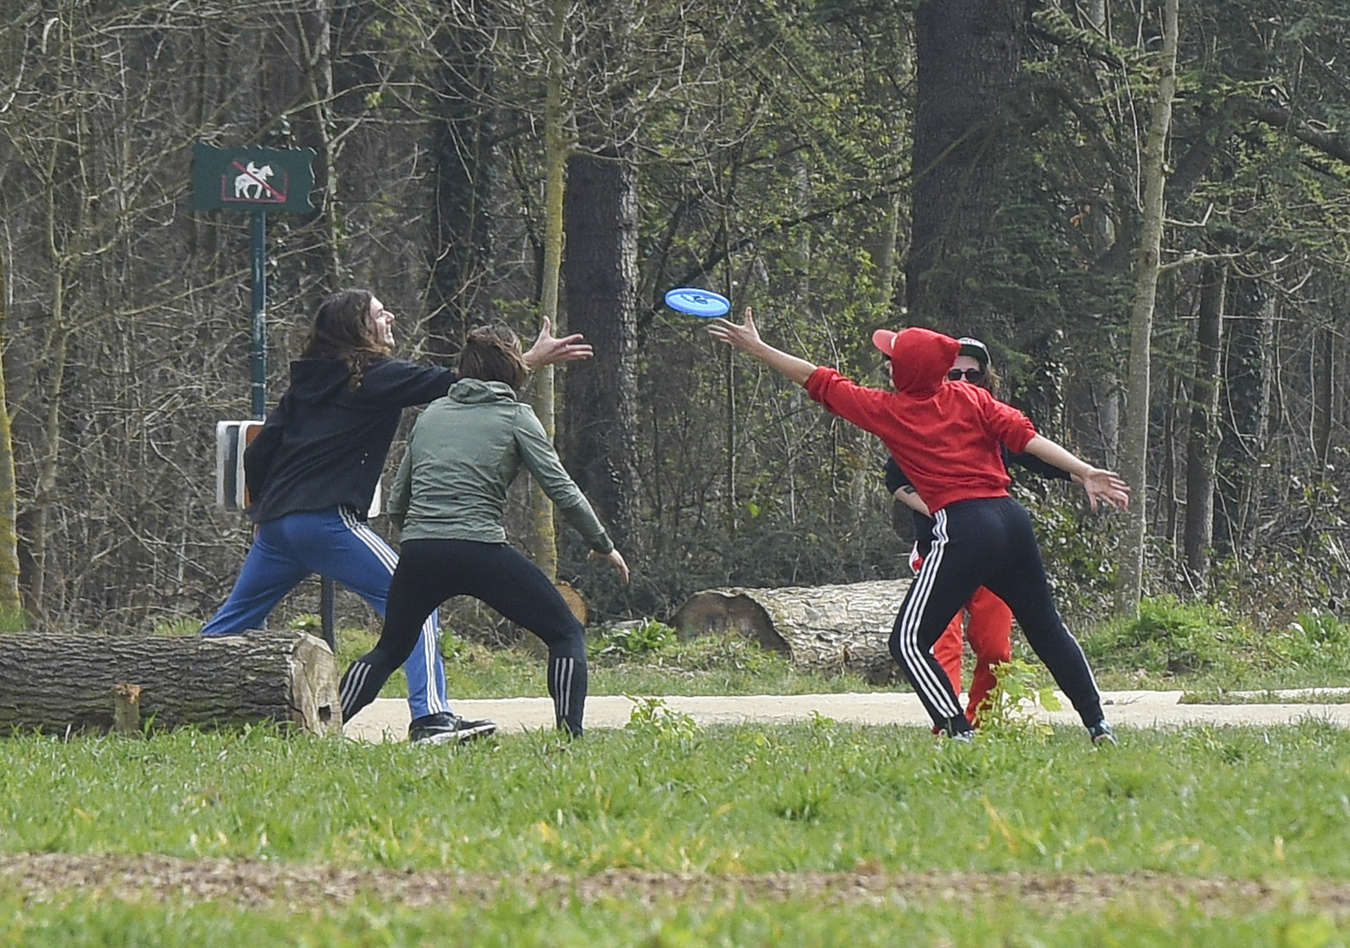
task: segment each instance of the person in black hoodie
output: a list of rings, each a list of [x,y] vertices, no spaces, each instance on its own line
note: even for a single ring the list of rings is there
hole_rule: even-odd
[[[246,512],[257,525],[255,538],[228,599],[202,629],[202,635],[230,635],[261,627],[270,612],[290,590],[313,572],[333,579],[362,596],[383,618],[397,554],[365,521],[403,408],[427,403],[444,395],[457,376],[451,369],[422,366],[392,358],[394,317],[369,290],[349,289],[332,294],[322,301],[300,359],[291,363],[291,383],[244,454],[245,480],[252,501]],[[409,684],[410,740],[442,744],[495,731],[491,721],[467,721],[453,714],[447,702],[436,613],[425,621],[418,642],[404,668]],[[547,320],[525,359],[530,367],[589,357],[593,352],[579,334],[556,339]]]

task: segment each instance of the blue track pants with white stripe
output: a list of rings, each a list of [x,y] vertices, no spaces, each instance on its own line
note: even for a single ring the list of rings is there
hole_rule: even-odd
[[[1089,728],[1103,720],[1099,691],[1083,652],[1056,610],[1028,512],[1011,497],[955,501],[936,512],[932,544],[897,616],[889,642],[890,651],[937,726],[963,731],[969,728],[950,681],[931,650],[951,618],[980,586],[986,587],[1009,605],[1027,640]]]
[[[394,549],[348,507],[288,514],[260,525],[235,584],[225,603],[201,630],[203,635],[228,635],[263,628],[267,616],[288,592],[312,573],[328,577],[363,597],[382,618],[385,614],[389,587],[398,559]],[[411,718],[449,711],[443,662],[438,649],[439,625],[434,610],[421,624],[420,635],[403,667],[408,681]]]

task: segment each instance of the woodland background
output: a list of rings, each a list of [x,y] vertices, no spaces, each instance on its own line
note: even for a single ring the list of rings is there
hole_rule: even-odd
[[[1133,450],[1142,572],[1136,582],[1116,567],[1134,555],[1126,516],[1088,513],[1079,491],[1022,481],[1068,613],[1084,614],[1169,591],[1275,620],[1308,606],[1344,614],[1350,574],[1345,304],[1350,278],[1350,14],[1342,0],[1169,0],[1179,29],[1169,45],[1167,8],[1153,3],[981,0],[259,0],[245,5],[173,0],[0,0],[0,396],[0,600],[39,629],[137,629],[182,616],[206,618],[228,591],[250,538],[243,516],[214,508],[214,423],[249,416],[249,217],[189,210],[192,144],[314,148],[314,214],[268,216],[269,404],[276,402],[320,296],[343,285],[369,286],[396,314],[401,357],[445,361],[471,325],[501,319],[531,337],[545,311],[595,344],[597,357],[535,380],[528,394],[555,423],[562,455],[635,569],[633,585],[619,590],[559,528],[557,573],[582,585],[598,617],[661,616],[700,587],[834,583],[906,575],[906,542],[892,532],[877,440],[825,414],[797,389],[707,339],[697,321],[662,307],[667,287],[703,284],[753,308],[768,341],[863,379],[877,379],[871,329],[915,323],[989,342],[1009,400],[1086,459],[1126,471]],[[511,532],[547,564],[552,528],[520,493]],[[1161,233],[1149,255],[1148,184],[1161,185]],[[1170,110],[1151,164],[1148,133],[1163,104]],[[288,608],[313,610],[303,591]]]

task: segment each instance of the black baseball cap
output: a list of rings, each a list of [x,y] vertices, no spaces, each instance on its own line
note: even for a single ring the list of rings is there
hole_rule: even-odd
[[[979,362],[981,369],[987,371],[991,362],[990,354],[984,343],[974,337],[962,337],[958,339],[959,349],[959,354],[973,358]]]

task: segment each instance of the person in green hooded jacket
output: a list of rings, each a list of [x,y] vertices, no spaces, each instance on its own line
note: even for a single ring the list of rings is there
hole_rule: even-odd
[[[626,584],[629,569],[585,497],[568,474],[534,411],[515,396],[528,371],[517,335],[506,327],[481,327],[470,332],[459,358],[458,379],[445,396],[430,403],[416,423],[390,492],[389,515],[402,532],[400,557],[390,585],[384,628],[374,649],[351,663],[339,686],[344,721],[348,720],[377,696],[386,679],[412,652],[421,624],[449,597],[470,594],[539,637],[549,647],[547,681],[559,728],[580,735],[588,683],[584,630],[554,585],[534,563],[508,543],[502,521],[509,487],[522,467],[527,468],[566,519],[585,538],[594,556],[611,562]]]

